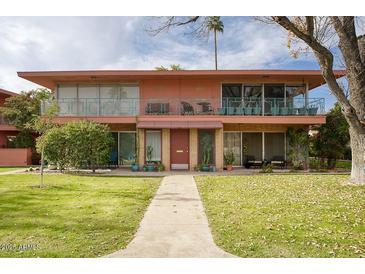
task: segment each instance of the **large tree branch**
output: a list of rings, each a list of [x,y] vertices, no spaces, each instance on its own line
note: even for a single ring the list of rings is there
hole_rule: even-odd
[[[273,16],[273,20],[286,29],[291,32],[297,37],[302,40],[313,50],[322,70],[322,74],[331,91],[335,95],[337,99],[341,104],[343,108],[343,112],[348,119],[357,124],[359,123],[355,110],[347,98],[343,90],[337,82],[336,77],[333,71],[333,56],[330,50],[321,44],[313,35],[309,35],[307,31],[303,31],[298,28],[294,23],[290,21],[288,17],[284,16]],[[308,30],[308,26],[306,29]]]
[[[177,27],[187,25],[193,23],[194,23],[202,16],[191,16],[185,19],[179,20],[178,20],[176,16],[169,16],[165,21],[156,28],[151,29],[147,30],[149,33],[155,36],[164,31],[166,31],[170,29],[172,27]]]
[[[306,20],[307,32],[308,35],[313,37],[314,35],[314,17],[312,16],[306,16]]]

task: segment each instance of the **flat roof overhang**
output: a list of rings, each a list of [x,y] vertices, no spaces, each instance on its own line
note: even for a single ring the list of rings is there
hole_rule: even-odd
[[[9,96],[18,96],[19,94],[14,92],[2,89],[0,89],[0,94],[3,94]]]
[[[0,124],[0,131],[20,131],[19,129],[12,125],[4,124]]]
[[[138,124],[142,125],[141,123],[147,122],[154,127],[158,124],[173,128],[173,124],[174,124],[186,127],[186,123],[192,126],[201,125],[205,129],[205,125],[212,126],[208,123],[233,124],[279,124],[302,125],[317,125],[326,123],[326,115],[308,116],[237,116],[203,115],[187,115],[183,116],[179,115],[144,115],[142,116],[66,116],[61,116],[54,118],[54,121],[61,124],[73,121],[86,120],[91,120],[99,123],[110,124]]]
[[[111,83],[136,82],[147,79],[175,79],[198,78],[210,78],[219,79],[223,81],[235,80],[239,79],[244,82],[247,79],[253,78],[258,80],[261,78],[267,82],[272,80],[272,82],[285,80],[289,81],[308,82],[310,90],[325,83],[320,70],[191,70],[169,71],[143,70],[86,70],[84,71],[40,71],[18,72],[18,76],[32,82],[51,89],[55,88],[57,84],[62,83]],[[334,70],[336,78],[345,76],[346,70]]]

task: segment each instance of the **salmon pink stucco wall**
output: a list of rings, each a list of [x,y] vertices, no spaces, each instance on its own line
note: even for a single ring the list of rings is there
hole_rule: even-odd
[[[31,160],[32,152],[30,148],[0,148],[0,166],[24,166],[29,165],[31,164]]]
[[[6,98],[11,97],[8,95],[0,93],[0,107],[3,106]]]
[[[155,98],[156,101],[169,103],[171,111],[178,111],[180,106],[180,101],[184,100],[193,104],[202,99],[209,99],[214,109],[220,105],[220,94],[221,90],[220,85],[220,81],[216,79],[145,79],[140,82],[140,89],[141,109],[142,111],[146,109],[147,102],[153,102]]]

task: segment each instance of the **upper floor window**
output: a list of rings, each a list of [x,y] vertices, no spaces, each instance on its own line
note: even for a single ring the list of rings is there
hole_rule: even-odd
[[[241,97],[242,95],[242,84],[223,84],[222,87],[222,96],[223,98],[236,97]]]

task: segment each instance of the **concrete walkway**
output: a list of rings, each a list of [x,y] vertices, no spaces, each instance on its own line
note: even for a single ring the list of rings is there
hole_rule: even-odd
[[[25,168],[20,168],[20,169],[3,172],[0,172],[0,175],[5,175],[14,174],[21,173],[25,173],[24,170],[25,172]]]
[[[126,249],[118,251],[106,257],[128,257],[149,258],[153,257],[162,258],[204,257],[208,258],[217,257],[235,257],[225,252],[216,246],[213,240],[206,216],[204,210],[193,176],[189,175],[173,175],[164,178],[141,223],[135,237]]]

